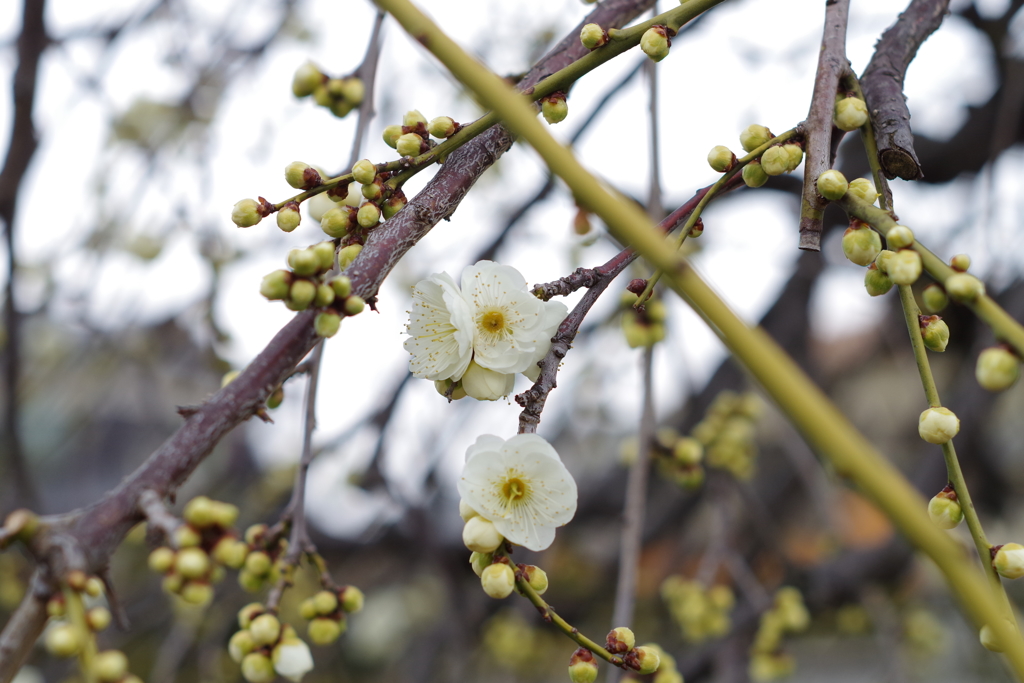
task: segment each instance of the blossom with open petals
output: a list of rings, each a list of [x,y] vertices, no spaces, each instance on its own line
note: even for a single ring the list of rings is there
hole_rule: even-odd
[[[489,520],[507,540],[535,551],[544,550],[553,542],[556,528],[569,522],[575,514],[577,503],[576,484],[555,450],[546,440],[535,434],[521,434],[505,440],[493,435],[482,435],[467,451],[467,460],[457,488],[464,502],[483,518]]]
[[[287,638],[282,640],[273,648],[272,659],[274,669],[278,674],[298,683],[308,671],[312,670],[314,665],[309,646],[299,638]]]

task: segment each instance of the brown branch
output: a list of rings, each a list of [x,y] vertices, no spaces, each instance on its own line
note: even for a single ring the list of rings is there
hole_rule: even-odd
[[[7,683],[12,680],[30,653],[36,637],[25,638],[23,634],[37,634],[41,632],[48,618],[46,606],[50,592],[38,571],[32,577],[29,587],[16,611],[12,614],[0,636],[0,682]]]
[[[919,47],[940,25],[948,10],[949,0],[912,0],[907,8],[893,25],[882,34],[873,55],[860,80],[875,131],[879,162],[886,177],[890,179],[897,177],[907,180],[918,180],[924,176],[916,153],[910,123],[910,115],[903,92],[905,74]]]
[[[138,498],[140,510],[146,518],[148,528],[159,530],[163,535],[167,544],[177,548],[177,541],[174,534],[177,528],[182,525],[182,521],[172,515],[165,506],[161,495],[152,489],[143,490]]]
[[[803,125],[806,157],[799,229],[800,233],[799,249],[819,252],[823,225],[822,218],[827,202],[817,194],[816,181],[818,176],[831,168],[831,148],[833,125],[834,99],[837,92],[840,78],[850,67],[845,52],[845,45],[849,4],[849,0],[836,0],[827,4],[821,48],[811,103],[807,118]]]

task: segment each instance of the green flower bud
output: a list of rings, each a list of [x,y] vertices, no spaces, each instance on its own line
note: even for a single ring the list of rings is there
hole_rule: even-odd
[[[953,412],[944,407],[928,408],[921,413],[919,420],[919,435],[927,442],[935,444],[943,444],[952,439],[959,432],[959,420]]]
[[[263,588],[267,577],[254,574],[248,571],[243,568],[239,573],[238,578],[238,583],[241,588],[247,592],[252,593],[260,592]]]
[[[924,309],[930,313],[937,313],[944,309],[948,304],[948,298],[942,287],[935,282],[925,288],[922,293],[922,304]]]
[[[344,611],[348,613],[356,613],[362,610],[365,601],[365,597],[362,591],[357,586],[348,585],[343,588],[340,594],[341,606]]]
[[[261,576],[267,575],[270,571],[273,563],[270,557],[266,552],[257,550],[249,553],[246,558],[245,565],[246,570],[256,575]]]
[[[636,669],[641,675],[651,674],[658,670],[660,663],[660,657],[656,650],[650,646],[636,647],[634,651],[635,655]]]
[[[361,193],[363,197],[372,202],[378,202],[383,194],[383,184],[380,180],[372,183],[361,186]]]
[[[484,569],[492,564],[493,558],[493,553],[481,553],[473,552],[470,557],[470,564],[475,574],[479,577],[481,576]]]
[[[969,255],[965,254],[960,254],[953,256],[950,260],[950,265],[953,269],[961,272],[965,272],[969,269],[971,262]]]
[[[465,524],[462,536],[465,546],[473,552],[490,553],[497,549],[502,545],[504,538],[497,530],[492,522],[481,517],[476,516],[469,519]]]
[[[768,175],[763,169],[761,164],[758,160],[754,160],[743,167],[742,176],[744,182],[748,187],[755,188],[763,186],[768,180]]]
[[[276,220],[278,228],[285,232],[290,232],[297,228],[301,220],[301,216],[296,203],[290,203],[278,211]]]
[[[917,280],[921,273],[922,268],[920,256],[917,252],[911,249],[902,249],[893,256],[887,265],[888,274],[894,283],[900,285],[911,285]]]
[[[875,264],[881,272],[888,274],[890,265],[892,264],[896,254],[894,251],[886,250],[882,250],[876,258],[875,260]]]
[[[316,296],[313,303],[313,307],[322,308],[328,306],[336,299],[334,291],[329,285],[323,284],[318,284],[316,290]]]
[[[865,102],[859,98],[855,97],[848,97],[841,100],[836,104],[834,114],[834,121],[836,126],[842,130],[847,131],[853,131],[863,126],[868,121],[868,111]]]
[[[183,517],[186,522],[197,528],[206,528],[214,525],[214,511],[215,507],[214,502],[206,496],[197,496],[189,501],[185,506],[183,510]]]
[[[82,646],[82,640],[77,629],[70,624],[60,624],[48,630],[45,637],[45,645],[48,652],[55,657],[68,658],[77,655]]]
[[[433,136],[440,139],[446,139],[455,133],[457,129],[457,124],[451,117],[441,116],[431,120],[427,126],[428,132]]]
[[[886,231],[886,239],[888,247],[895,250],[910,247],[914,241],[914,235],[910,228],[901,225],[897,225]]]
[[[174,534],[174,539],[179,548],[199,546],[202,540],[198,531],[187,524],[176,527]]]
[[[250,197],[237,202],[232,209],[231,219],[238,227],[245,228],[253,226],[259,223],[262,218],[262,214],[260,211],[260,203]]]
[[[292,87],[293,94],[299,98],[307,97],[313,93],[317,87],[322,85],[324,81],[324,76],[317,66],[312,61],[307,61],[298,68],[293,76]]]
[[[30,510],[20,508],[10,512],[4,520],[3,528],[10,536],[26,543],[32,539],[39,527],[39,519],[38,515]]]
[[[86,581],[84,591],[89,597],[98,597],[104,593],[104,585],[102,580],[95,576],[91,576]]]
[[[690,229],[687,235],[690,238],[697,238],[701,236],[704,230],[704,224],[702,219],[698,217],[698,219]]]
[[[206,575],[210,568],[210,559],[206,552],[200,548],[192,547],[194,548],[185,548],[177,553],[175,561],[175,570],[186,579],[195,579]]]
[[[367,202],[360,207],[357,213],[357,221],[360,226],[364,228],[371,228],[377,225],[380,219],[381,213],[379,207],[375,204]]]
[[[929,517],[936,526],[943,529],[952,529],[959,525],[964,516],[961,506],[954,491],[945,489],[930,500],[928,506]]]
[[[385,220],[389,219],[403,209],[407,205],[407,200],[404,194],[399,192],[389,197],[382,207],[382,215]]]
[[[995,631],[987,623],[980,631],[979,636],[980,642],[987,650],[999,653],[1004,652],[1005,649],[999,641]],[[1004,624],[1006,628],[1015,629],[1015,625],[1007,620]]]
[[[959,273],[948,277],[944,284],[945,289],[949,297],[958,302],[963,303],[970,303],[975,301],[981,296],[985,294],[985,286],[979,279],[966,273]]]
[[[307,621],[316,618],[319,614],[316,608],[316,604],[312,596],[300,602],[298,610],[301,617]]]
[[[254,643],[258,646],[268,645],[277,642],[281,633],[281,623],[275,615],[268,613],[264,613],[254,618],[249,626],[249,630],[252,636]]]
[[[265,606],[261,603],[255,602],[248,604],[238,611],[237,618],[240,628],[244,629],[248,629],[253,619],[261,614],[265,611]]]
[[[362,159],[355,164],[352,169],[353,180],[362,185],[372,184],[377,174],[375,166],[369,159]]]
[[[200,581],[189,581],[184,584],[179,592],[180,597],[186,602],[193,605],[203,606],[207,605],[212,601],[213,595],[213,588],[209,583]]]
[[[508,597],[512,592],[515,585],[515,579],[513,570],[508,564],[502,563],[496,563],[490,565],[483,570],[481,576],[481,582],[484,592],[489,596],[496,599],[503,599]]]
[[[268,409],[274,409],[280,406],[284,398],[284,392],[282,387],[278,387],[267,399],[265,403]],[[239,568],[244,562],[244,556],[238,566],[239,567],[234,566],[228,562],[223,562],[221,563],[235,569]],[[246,546],[243,542],[242,546]]]
[[[229,536],[224,536],[213,548],[212,555],[217,562],[233,569],[238,569],[244,566],[248,553],[248,546],[243,542]],[[270,400],[268,399],[267,403],[270,408]]]
[[[782,146],[783,151],[787,153],[788,157],[788,161],[786,169],[787,172],[794,170],[799,166],[803,159],[803,150],[798,144],[788,143]]]
[[[277,676],[270,657],[260,652],[251,652],[242,659],[241,668],[243,678],[249,683],[272,683]]]
[[[781,146],[775,145],[764,152],[761,158],[761,168],[768,176],[775,176],[789,171],[790,158],[788,152]]]
[[[333,266],[336,246],[333,241],[327,240],[316,244],[311,248],[318,260],[318,272],[324,272],[330,270]]]
[[[747,152],[751,152],[755,149],[763,145],[774,137],[767,127],[757,124],[750,124],[740,135],[740,140],[742,148]]]
[[[118,650],[108,650],[97,653],[93,661],[93,670],[98,679],[105,683],[113,683],[122,679],[128,672],[128,660],[126,655],[122,652]]]
[[[314,302],[317,292],[317,286],[312,281],[300,279],[294,281],[291,285],[286,303],[291,310],[301,311],[306,309]]]
[[[860,201],[873,204],[878,196],[878,194],[872,181],[865,178],[858,178],[850,181],[848,190],[852,196]]]
[[[543,99],[541,103],[541,111],[544,118],[548,124],[556,124],[562,121],[567,117],[568,109],[567,103],[564,97],[551,96]]]
[[[64,616],[66,613],[66,605],[62,594],[56,594],[49,599],[47,603],[47,616],[56,618]]]
[[[325,80],[323,82],[315,87],[312,94],[315,102],[318,106],[329,108],[333,107],[334,101],[333,96],[328,86],[329,81]]]
[[[426,125],[427,122],[422,113],[417,110],[409,110],[403,118],[403,126],[411,128],[415,128],[420,124]]]
[[[317,645],[324,646],[334,643],[339,638],[342,633],[342,623],[334,619],[323,617],[318,617],[311,620],[307,629],[307,634],[311,642]]]
[[[618,627],[609,632],[606,638],[606,644],[605,649],[614,654],[620,654],[625,653],[633,649],[635,645],[635,635],[629,628],[623,627]]]
[[[408,133],[400,136],[396,142],[396,150],[402,156],[415,156],[419,155],[422,149],[423,139],[418,135],[414,133]]]
[[[712,148],[707,157],[708,162],[712,169],[717,172],[724,173],[730,171],[736,162],[735,154],[729,148],[719,145]]]
[[[568,668],[569,676],[571,683],[594,683],[598,675],[598,667],[592,652],[586,648],[580,647],[572,654]]]
[[[922,336],[925,346],[930,350],[934,352],[943,352],[948,344],[949,336],[949,329],[946,323],[938,316],[921,316],[921,326]]]
[[[691,466],[700,463],[703,458],[704,451],[703,446],[698,440],[690,437],[684,437],[677,440],[672,448],[673,458],[680,463],[684,465]]]
[[[228,650],[230,657],[237,663],[241,663],[245,656],[257,648],[251,634],[248,630],[243,629],[234,633],[229,641]]]
[[[351,292],[351,280],[345,276],[338,276],[331,279],[328,283],[334,291],[337,298],[344,298],[349,296]]]
[[[993,558],[993,566],[999,574],[1005,578],[1012,579],[1017,579],[1024,576],[1024,546],[1016,543],[1008,543],[998,547]]]
[[[304,249],[292,249],[289,253],[287,259],[288,264],[296,275],[303,276],[311,276],[319,273],[320,263],[319,257],[313,249],[308,248]]]
[[[331,591],[322,590],[313,596],[312,600],[317,614],[324,616],[331,614],[337,610],[339,603],[337,594]]]
[[[440,395],[450,399],[450,401],[459,400],[466,397],[467,395],[460,382],[454,382],[450,379],[435,381],[435,389]],[[452,388],[454,384],[454,389]]]
[[[979,355],[976,367],[976,378],[979,384],[988,391],[1002,391],[1012,386],[1017,380],[1020,374],[1020,363],[1015,355],[1007,349],[1001,346],[996,346],[982,351]]]
[[[670,43],[665,26],[655,25],[647,29],[643,35],[640,42],[640,46],[642,50],[649,58],[655,62],[659,62],[669,54]]]
[[[833,169],[823,172],[817,179],[816,186],[819,194],[827,200],[834,201],[841,199],[846,193],[849,187],[849,183],[841,172]]]
[[[608,37],[605,31],[598,24],[592,23],[588,23],[582,29],[580,35],[580,39],[583,46],[588,50],[592,50],[602,46],[607,43]]]
[[[867,270],[865,274],[865,286],[867,293],[871,296],[880,296],[885,294],[892,289],[893,283],[889,276],[884,273],[873,263]]]
[[[523,570],[528,583],[538,595],[543,595],[549,587],[549,581],[546,572],[539,567],[532,565],[525,565]]]
[[[96,607],[89,609],[86,613],[86,622],[91,631],[98,632],[105,630],[110,624],[112,620],[111,612],[106,607]]]
[[[398,138],[403,135],[402,126],[396,125],[386,126],[383,132],[383,140],[390,148],[396,148]]]
[[[357,209],[350,206],[337,206],[324,213],[320,222],[321,228],[324,233],[333,238],[343,238],[354,227],[357,221]]]
[[[361,252],[363,246],[358,244],[354,244],[343,248],[338,253],[339,269],[343,270],[349,266]]]
[[[165,576],[161,582],[163,591],[173,594],[179,593],[184,583],[184,579],[178,574],[171,573]]]
[[[292,277],[291,272],[283,269],[271,272],[263,278],[260,287],[260,293],[269,300],[280,300],[286,298],[290,288]]]
[[[845,232],[842,241],[843,252],[850,261],[861,266],[867,266],[873,263],[881,250],[881,238],[876,232],[866,225],[861,224],[860,227],[849,227]]]
[[[365,86],[362,80],[356,77],[350,77],[342,80],[340,91],[341,96],[347,104],[353,107],[358,107],[363,101],[365,94]]]
[[[344,303],[344,312],[349,316],[353,316],[362,312],[365,307],[365,301],[360,297],[353,295],[347,298]]]
[[[331,312],[325,312],[317,315],[315,321],[315,328],[317,335],[326,338],[332,337],[340,330],[341,318],[338,314]]]
[[[286,182],[292,187],[296,189],[307,189],[322,184],[322,180],[318,171],[304,162],[299,161],[295,161],[286,166],[285,173]]]
[[[175,560],[175,553],[171,548],[165,547],[160,547],[151,552],[148,558],[148,564],[150,569],[155,572],[163,574],[169,571],[173,565]]]

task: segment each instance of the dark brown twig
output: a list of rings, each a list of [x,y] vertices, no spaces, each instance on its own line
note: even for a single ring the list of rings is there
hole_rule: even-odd
[[[893,25],[885,31],[877,44],[873,55],[860,80],[875,131],[879,162],[886,177],[890,179],[897,177],[907,180],[921,180],[923,174],[914,146],[909,112],[903,92],[905,74],[919,47],[940,25],[948,10],[949,0],[913,0]]]
[[[850,67],[845,52],[845,45],[849,7],[849,0],[837,0],[827,3],[821,49],[810,108],[804,125],[805,155],[804,183],[801,206],[799,249],[819,251],[823,227],[822,218],[827,202],[817,194],[816,181],[819,175],[831,168],[831,148],[833,125],[834,99],[837,92],[840,78]]]

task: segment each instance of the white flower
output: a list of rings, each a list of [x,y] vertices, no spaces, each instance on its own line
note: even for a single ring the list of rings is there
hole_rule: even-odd
[[[278,674],[298,683],[308,671],[313,669],[314,665],[309,646],[301,638],[283,639],[274,649],[272,656],[274,668]]]
[[[481,261],[463,270],[460,288],[447,273],[434,274],[413,287],[413,304],[407,329],[409,336],[403,347],[412,355],[410,368],[414,376],[435,380],[461,380],[473,360],[481,368],[509,376],[523,372],[536,375],[536,363],[542,359],[550,347],[550,340],[568,311],[562,302],[543,302],[528,291],[525,279],[516,269],[488,261]]]
[[[551,445],[541,437],[534,434],[520,434],[507,440],[491,435],[482,435],[467,451],[467,461],[457,488],[464,502],[485,519],[490,520],[498,531],[509,541],[535,551],[546,549],[554,540],[555,528],[566,524],[575,514],[577,503],[577,486]]]

